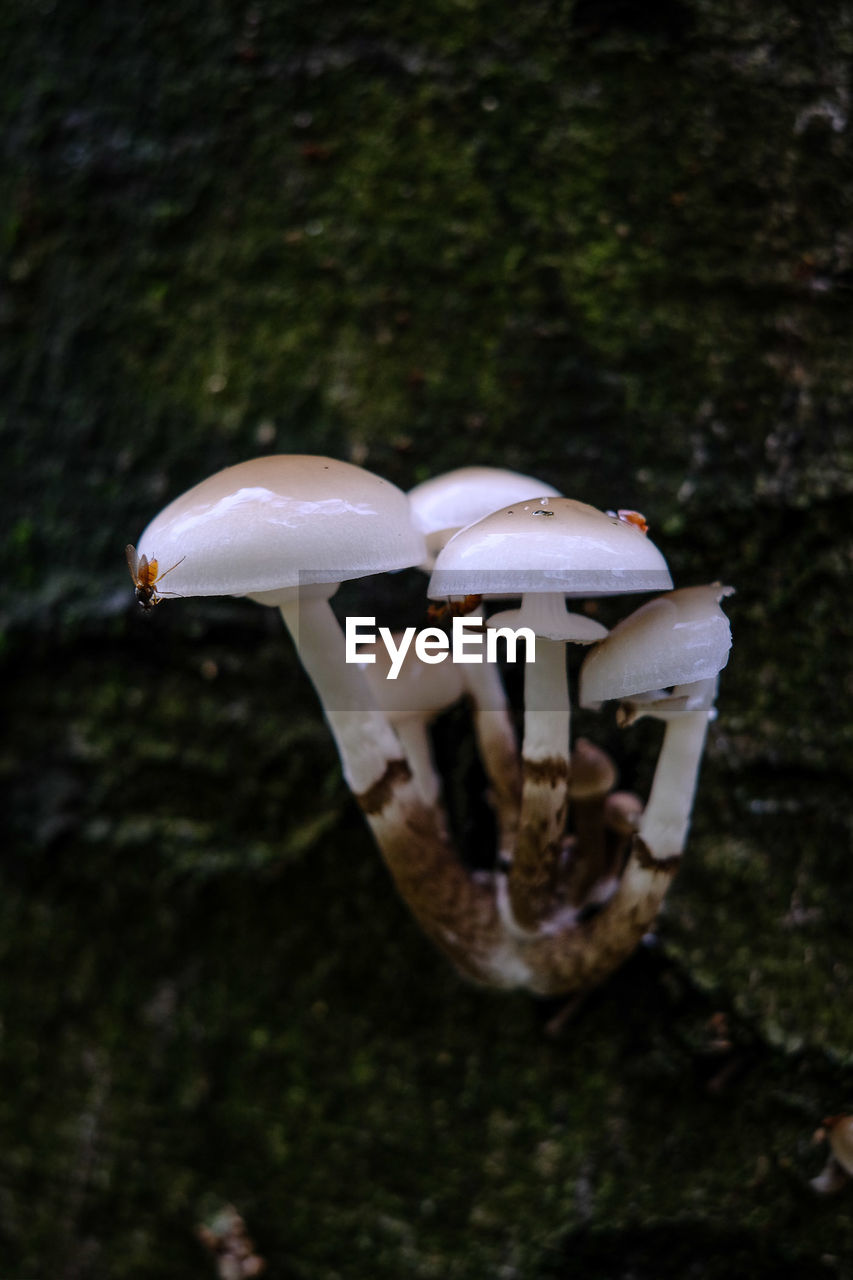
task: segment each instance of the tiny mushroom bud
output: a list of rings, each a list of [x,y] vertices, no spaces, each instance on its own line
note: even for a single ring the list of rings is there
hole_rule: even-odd
[[[604,816],[605,826],[620,836],[632,835],[638,828],[643,809],[643,803],[640,797],[633,792],[623,791],[613,791],[605,798],[604,807]]]
[[[509,897],[515,921],[523,928],[535,928],[553,910],[568,797],[570,708],[565,662],[565,641],[588,644],[606,635],[605,629],[588,617],[567,613],[565,599],[658,590],[672,585],[663,555],[636,525],[575,500],[545,496],[538,500],[513,503],[458,532],[438,556],[428,592],[434,598],[471,593],[522,596],[520,609],[492,617],[490,626],[528,627],[537,637],[535,661],[526,666],[521,832],[510,872]]]
[[[574,802],[601,800],[613,789],[618,777],[615,765],[609,755],[602,749],[586,738],[579,737],[573,746],[570,763],[569,795]]]

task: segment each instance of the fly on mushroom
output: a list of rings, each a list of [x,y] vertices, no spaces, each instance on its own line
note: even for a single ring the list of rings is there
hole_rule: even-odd
[[[135,599],[146,612],[160,602],[161,595],[177,593],[157,591],[158,583],[169,573],[183,562],[184,557],[161,574],[158,573],[158,559],[148,560],[145,554],[140,556],[133,544],[128,544],[126,548],[127,562],[135,588]]]
[[[619,509],[615,511],[608,510],[606,514],[609,516],[614,517],[625,523],[632,525],[639,529],[642,533],[646,534],[649,528],[648,523],[644,515],[638,511],[627,509]]]

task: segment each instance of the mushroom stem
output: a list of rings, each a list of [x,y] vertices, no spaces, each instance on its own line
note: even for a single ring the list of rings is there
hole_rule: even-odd
[[[439,804],[442,786],[435,762],[429,728],[432,720],[463,697],[464,684],[456,665],[449,663],[434,665],[423,662],[411,647],[407,648],[395,674],[391,678],[392,660],[387,644],[373,643],[372,653],[363,652],[359,665],[371,689],[377,706],[386,714],[390,724],[397,733],[409,764],[427,803]],[[398,633],[393,636],[394,645],[401,646],[403,637]]]
[[[553,908],[555,884],[560,862],[561,840],[566,821],[569,768],[570,711],[564,642],[536,636],[536,661],[527,664],[525,672],[525,709],[522,760],[523,777],[520,828],[509,876],[509,898],[514,918],[522,928],[534,929]]]
[[[278,602],[282,617],[292,637],[301,661],[315,686],[337,746],[347,786],[358,796],[380,782],[392,762],[402,762],[402,748],[385,714],[380,710],[361,670],[346,662],[344,637],[328,601],[335,587],[323,586],[282,592]]]
[[[521,787],[518,746],[502,680],[497,666],[487,662],[462,666],[464,682],[473,702],[474,726],[480,758],[492,788],[492,799],[498,822],[498,856],[511,857],[518,831]]]
[[[425,803],[432,805],[438,804],[441,792],[441,782],[436,766],[427,722],[424,717],[411,716],[395,720],[394,726],[413,776]]]
[[[494,615],[489,624],[499,629],[508,624],[529,628],[536,637],[536,662],[526,664],[522,799],[519,835],[509,877],[509,900],[514,922],[524,930],[535,929],[552,914],[557,904],[557,884],[563,859],[563,837],[568,805],[570,708],[565,657],[565,640],[588,644],[608,634],[601,625],[584,616],[568,614],[563,593],[529,591],[523,595],[520,609]]]
[[[319,697],[340,754],[345,779],[357,798],[398,890],[424,931],[467,977],[492,987],[522,985],[528,973],[504,943],[492,877],[476,878],[463,867],[449,838],[440,805],[428,804],[385,713],[379,709],[362,670],[355,664],[346,665],[344,636],[327,600],[333,588],[315,588],[306,592],[282,592],[276,602]]]
[[[716,677],[675,688],[671,698],[688,698],[683,711],[668,720],[648,802],[641,818],[638,834],[653,858],[659,861],[680,855],[685,845],[710,715],[717,684]],[[653,704],[659,708],[666,705],[662,703]]]

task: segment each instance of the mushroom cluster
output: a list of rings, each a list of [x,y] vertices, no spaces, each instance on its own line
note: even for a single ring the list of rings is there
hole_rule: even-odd
[[[127,556],[139,604],[149,609],[164,596],[241,595],[279,609],[320,700],[339,753],[345,779],[366,817],[397,888],[423,929],[466,977],[488,986],[578,997],[622,963],[653,922],[682,855],[718,674],[726,663],[732,638],[720,602],[731,590],[718,584],[674,590],[666,564],[636,511],[599,511],[527,476],[492,467],[467,467],[422,483],[408,494],[359,467],[330,458],[278,455],[253,459],[218,472],[173,501],[148,526]],[[429,721],[463,697],[468,700],[496,823],[494,862],[488,871],[469,869],[454,840],[430,743]],[[354,653],[329,601],[343,581],[415,567],[430,573],[431,623],[413,643],[414,627],[397,636],[380,627],[386,647],[365,643]],[[607,753],[584,737],[572,742],[567,645],[589,646],[580,669],[578,700],[587,709],[615,700],[624,727],[647,715],[665,721],[665,732],[648,801],[616,789],[617,770]],[[464,633],[488,640],[487,654],[496,654],[497,638],[526,637],[522,745],[497,662],[455,645],[457,619]],[[651,591],[658,594],[608,631],[587,612],[570,612],[566,602]],[[443,627],[453,620],[453,656]],[[168,573],[168,591],[157,586]]]

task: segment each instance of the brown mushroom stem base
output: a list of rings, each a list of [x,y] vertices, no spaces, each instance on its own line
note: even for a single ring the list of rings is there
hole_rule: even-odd
[[[625,869],[609,899],[585,918],[567,907],[560,879],[566,845],[563,835],[569,768],[564,756],[549,757],[544,749],[568,725],[560,702],[553,721],[540,719],[525,745],[534,745],[534,758],[525,761],[524,810],[539,813],[538,825],[521,826],[508,888],[504,873],[474,873],[464,866],[451,840],[442,806],[427,803],[384,713],[379,710],[360,673],[342,666],[343,637],[322,592],[301,601],[299,615],[287,600],[281,609],[320,695],[340,753],[345,775],[363,810],[398,889],[426,934],[466,978],[485,986],[503,989],[522,988],[539,995],[579,995],[592,988],[626,959],[655,918],[678,863],[678,857],[657,858],[640,836],[634,836]],[[528,928],[521,929],[515,909],[506,910],[514,876],[530,909]],[[575,862],[582,866],[586,855],[594,861],[598,843],[587,851],[577,836],[570,843]],[[693,777],[701,754],[702,735],[697,725],[690,736]],[[686,746],[686,733],[664,740],[664,774],[676,745]]]
[[[523,760],[524,787],[521,823],[509,877],[509,897],[514,920],[521,930],[534,931],[553,912],[559,871],[562,859],[563,839],[567,808],[568,761],[558,756],[536,761]]]
[[[654,920],[678,866],[679,858],[655,859],[638,836],[633,837],[630,856],[615,892],[601,908],[584,920],[566,916],[564,923],[544,922],[534,933],[522,934],[507,925],[499,906],[502,875],[471,873],[462,864],[436,811],[424,803],[404,760],[391,761],[382,780],[358,798],[398,890],[429,938],[451,959],[462,975],[484,986],[506,989],[521,988],[541,996],[578,995],[593,988],[627,959]]]
[[[523,946],[524,958],[534,977],[527,988],[541,996],[570,994],[576,996],[593,988],[625,961],[654,922],[680,861],[678,856],[656,861],[638,837],[634,837],[630,856],[616,891],[601,910],[586,920]]]
[[[565,643],[539,636],[536,642],[536,662],[527,665],[525,676],[525,721],[522,767],[522,793],[520,826],[509,877],[509,899],[514,920],[521,930],[535,931],[553,908],[568,802],[570,710],[566,670]]]
[[[476,878],[460,862],[437,810],[425,803],[405,761],[391,761],[381,781],[357,797],[398,890],[426,934],[449,957],[463,975],[485,985],[501,987],[520,985],[502,972],[500,962],[502,928],[490,877]]]

